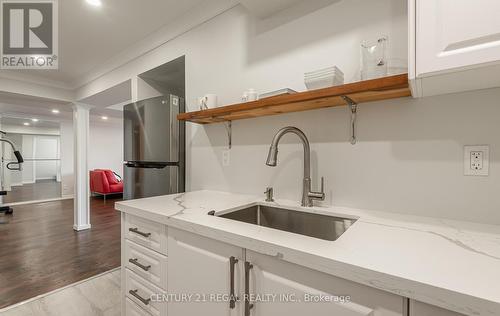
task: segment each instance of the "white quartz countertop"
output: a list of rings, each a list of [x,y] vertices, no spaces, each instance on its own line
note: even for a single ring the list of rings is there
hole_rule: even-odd
[[[116,203],[117,210],[145,218],[254,251],[280,258],[284,260],[356,282],[467,315],[500,315],[500,226],[480,224],[391,213],[336,207],[301,208],[298,202],[281,200],[270,203],[264,202],[261,197],[213,191],[196,191],[186,193],[127,201]],[[337,241],[328,241],[208,215],[209,211],[214,210],[218,214],[247,207],[255,204],[261,204],[347,217],[358,219]]]

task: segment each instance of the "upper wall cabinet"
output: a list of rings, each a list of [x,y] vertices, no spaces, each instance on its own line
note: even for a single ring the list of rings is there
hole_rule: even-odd
[[[500,87],[500,20],[498,14],[500,10],[500,0],[409,0],[409,14],[410,66],[409,73],[413,95],[418,97],[495,87]]]

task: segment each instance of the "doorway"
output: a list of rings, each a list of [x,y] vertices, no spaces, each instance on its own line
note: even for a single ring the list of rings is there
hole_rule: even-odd
[[[4,133],[3,138],[8,139],[12,142],[21,153],[24,159],[21,170],[12,170],[8,168],[8,164],[17,160],[6,143],[2,145],[1,170],[1,175],[2,191],[6,191],[7,195],[3,196],[3,203],[8,204],[57,199],[62,197],[61,183],[60,134],[59,123],[27,120],[22,118],[2,117],[1,123]]]

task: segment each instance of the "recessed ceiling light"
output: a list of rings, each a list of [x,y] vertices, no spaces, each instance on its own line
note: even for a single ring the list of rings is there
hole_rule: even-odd
[[[31,118],[32,122],[37,122],[40,120],[36,118],[32,118],[32,120]]]
[[[57,109],[52,109],[52,113],[57,114],[61,112]]]
[[[103,5],[102,4],[101,0],[86,0],[87,3],[93,6],[99,7]]]
[[[108,117],[106,116],[102,116],[101,119],[104,120],[108,120]]]
[[[28,126],[31,124],[27,122],[24,122],[23,125]]]

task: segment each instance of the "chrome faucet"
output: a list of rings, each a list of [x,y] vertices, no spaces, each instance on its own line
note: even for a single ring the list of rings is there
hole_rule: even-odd
[[[303,144],[304,152],[304,165],[302,198],[301,205],[304,206],[309,207],[313,206],[313,200],[325,200],[324,187],[324,180],[322,176],[321,181],[321,192],[315,192],[311,191],[310,164],[310,149],[309,142],[305,134],[299,129],[295,127],[288,126],[281,129],[276,133],[272,141],[266,163],[266,165],[273,167],[277,166],[278,145],[281,138],[288,133],[294,133],[300,138]]]

